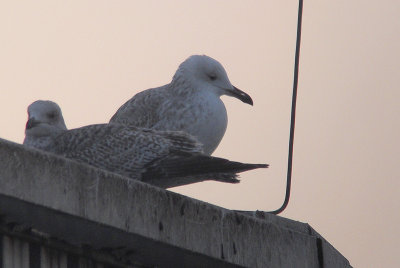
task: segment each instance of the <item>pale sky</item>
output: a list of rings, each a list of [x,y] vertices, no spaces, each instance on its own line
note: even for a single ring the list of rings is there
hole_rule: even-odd
[[[222,97],[228,109],[229,124],[224,138],[214,155],[238,161],[271,164],[269,169],[241,173],[241,184],[231,185],[214,182],[208,182],[172,189],[182,194],[230,209],[270,211],[280,207],[284,197],[297,14],[297,1],[127,1],[65,1],[3,1],[0,5],[0,137],[19,143],[23,141],[27,105],[38,99],[53,100],[61,106],[67,126],[73,128],[96,123],[105,123],[123,103],[139,91],[169,83],[179,64],[191,54],[207,54],[223,64],[232,83],[252,96],[254,103],[252,107],[230,97]],[[400,185],[399,159],[400,113],[398,81],[400,74],[400,0],[382,1],[304,1],[303,28],[294,155],[292,196],[288,207],[280,216],[308,223],[322,235],[356,267],[399,267]]]

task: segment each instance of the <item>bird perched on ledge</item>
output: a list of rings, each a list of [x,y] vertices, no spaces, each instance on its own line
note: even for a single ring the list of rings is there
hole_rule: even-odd
[[[184,131],[197,138],[198,141],[203,144],[203,149],[205,154],[211,155],[218,145],[223,137],[227,127],[227,113],[224,104],[220,98],[223,94],[237,98],[243,102],[252,105],[254,104],[250,96],[232,85],[223,66],[213,58],[203,55],[193,55],[181,63],[172,80],[169,84],[156,88],[145,90],[135,95],[122,106],[118,110],[111,119],[109,123],[116,123],[127,124],[139,127],[150,128],[155,130]]]
[[[40,149],[119,174],[164,188],[173,187],[208,180],[213,180],[222,182],[235,183],[239,182],[237,173],[258,168],[267,168],[267,164],[247,164],[205,155],[202,151],[202,145],[193,137],[183,132],[169,131],[159,131],[118,124],[103,124],[91,125],[75,129],[67,130],[64,121],[60,107],[56,103],[49,101],[37,101],[28,106],[28,120],[26,125],[24,145]]]

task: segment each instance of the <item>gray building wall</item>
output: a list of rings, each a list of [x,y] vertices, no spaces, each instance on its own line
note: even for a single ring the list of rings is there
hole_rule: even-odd
[[[46,246],[45,243],[36,242],[32,242],[10,235],[2,234],[4,235],[0,235],[1,241],[0,251],[1,259],[0,267],[7,268],[100,268],[123,267],[139,267],[137,266],[131,266],[119,265],[111,263],[107,263],[107,261],[97,261],[95,257],[85,257],[70,253],[60,248]]]

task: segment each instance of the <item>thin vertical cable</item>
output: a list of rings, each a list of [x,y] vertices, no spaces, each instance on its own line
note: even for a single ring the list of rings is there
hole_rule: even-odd
[[[292,167],[293,153],[295,122],[296,109],[297,91],[298,84],[299,62],[300,50],[301,34],[302,18],[303,4],[303,0],[299,0],[298,14],[297,33],[296,48],[295,57],[294,74],[293,91],[292,100],[291,121],[290,126],[289,149],[288,158],[287,179],[285,199],[283,204],[279,209],[268,212],[274,214],[278,214],[284,211],[287,206],[289,202],[291,187]]]

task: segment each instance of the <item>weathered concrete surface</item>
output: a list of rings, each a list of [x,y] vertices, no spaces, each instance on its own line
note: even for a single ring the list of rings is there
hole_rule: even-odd
[[[264,220],[266,222],[275,224],[282,227],[297,231],[298,232],[316,237],[317,239],[317,243],[318,257],[320,265],[325,268],[344,267],[351,267],[347,259],[343,257],[339,251],[338,251],[327,241],[317,232],[308,224],[281,217],[260,211],[240,211],[240,213]]]
[[[163,267],[232,267],[236,266],[259,267],[351,267],[346,259],[306,224],[271,215],[261,218],[231,211],[104,171],[0,139],[0,213],[11,219],[31,226],[76,246],[86,245],[96,249],[118,250],[126,252],[121,261]]]

